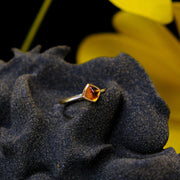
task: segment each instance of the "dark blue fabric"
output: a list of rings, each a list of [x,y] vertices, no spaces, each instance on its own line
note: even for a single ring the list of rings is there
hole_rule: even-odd
[[[141,66],[133,58],[126,54],[121,53],[116,57],[111,58],[105,57],[100,57],[81,65],[76,65],[65,62],[64,57],[68,52],[69,48],[65,46],[54,47],[42,53],[39,52],[41,46],[38,46],[29,52],[23,53],[14,48],[15,57],[7,63],[0,61],[0,179],[7,180],[32,179],[36,180],[41,179],[60,179],[64,180],[77,179],[90,180],[109,179],[122,180],[153,180],[180,179],[180,157],[176,153],[173,148],[163,149],[168,139],[168,128],[169,108],[156,91],[149,77]],[[87,83],[91,83],[101,88],[107,88],[106,92],[100,95],[99,100],[95,103],[89,102],[85,100],[73,102],[68,104],[58,104],[61,99],[81,93]]]

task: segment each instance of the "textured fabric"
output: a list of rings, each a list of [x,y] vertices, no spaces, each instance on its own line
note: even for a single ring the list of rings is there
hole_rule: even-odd
[[[64,46],[55,47],[39,54],[40,46],[38,46],[31,51],[26,53],[22,53],[18,50],[14,48],[15,57],[7,63],[0,61],[0,179],[8,179],[12,180],[27,179],[35,180],[42,179],[63,179],[61,180],[76,179],[90,180],[103,179],[133,180],[150,179],[162,180],[171,179],[180,179],[180,157],[176,153],[173,148],[162,150],[168,138],[168,126],[169,110],[166,104],[157,93],[150,79],[144,70],[133,58],[126,54],[121,53],[116,57],[111,58],[105,57],[101,57],[81,65],[76,65],[65,62],[64,57],[68,52],[69,48]],[[89,102],[85,100],[72,102],[67,104],[59,104],[59,101],[67,97],[81,93],[87,83],[91,83],[101,88],[107,88],[106,92],[102,94],[96,103]]]

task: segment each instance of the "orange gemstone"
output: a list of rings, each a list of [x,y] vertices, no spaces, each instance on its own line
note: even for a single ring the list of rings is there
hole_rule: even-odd
[[[95,86],[91,84],[87,84],[85,88],[84,95],[85,98],[91,101],[96,102],[98,100],[100,93],[100,89]]]

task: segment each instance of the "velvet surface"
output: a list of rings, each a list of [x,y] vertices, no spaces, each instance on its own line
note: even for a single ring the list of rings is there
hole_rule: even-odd
[[[52,48],[42,53],[39,52],[41,46],[38,46],[29,52],[23,53],[14,48],[15,57],[7,63],[0,61],[0,175],[1,179],[76,179],[94,180],[99,179],[116,179],[129,180],[154,179],[158,180],[175,179],[180,179],[180,157],[176,153],[173,148],[163,149],[168,139],[168,127],[169,109],[165,102],[157,93],[153,84],[143,68],[133,58],[126,54],[121,53],[116,57],[100,57],[80,65],[71,64],[64,61],[64,57],[68,53],[69,48],[65,46],[60,46]],[[87,83],[91,83],[101,88],[107,88],[107,91],[102,94],[96,103],[89,102],[85,100],[72,102],[67,104],[59,104],[59,101],[67,97],[81,93]]]

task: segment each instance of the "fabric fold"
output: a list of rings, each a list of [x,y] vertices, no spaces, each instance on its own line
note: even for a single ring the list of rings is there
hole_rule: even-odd
[[[122,53],[115,57],[100,57],[86,63],[79,65],[75,65],[65,62],[63,58],[68,48],[64,46],[60,46],[48,50],[42,53],[39,52],[39,47],[27,53],[20,53],[3,67],[0,72],[1,79],[0,84],[0,172],[2,179],[105,179],[144,179],[150,174],[152,178],[157,177],[161,179],[180,177],[179,161],[179,157],[172,148],[167,149],[163,149],[168,137],[168,127],[169,109],[167,105],[157,92],[151,80],[145,71],[136,60],[126,54]],[[89,102],[85,100],[77,101],[66,104],[58,104],[61,99],[81,93],[87,83],[91,83],[97,86],[101,89],[106,88],[106,92],[102,93],[96,103]]]

